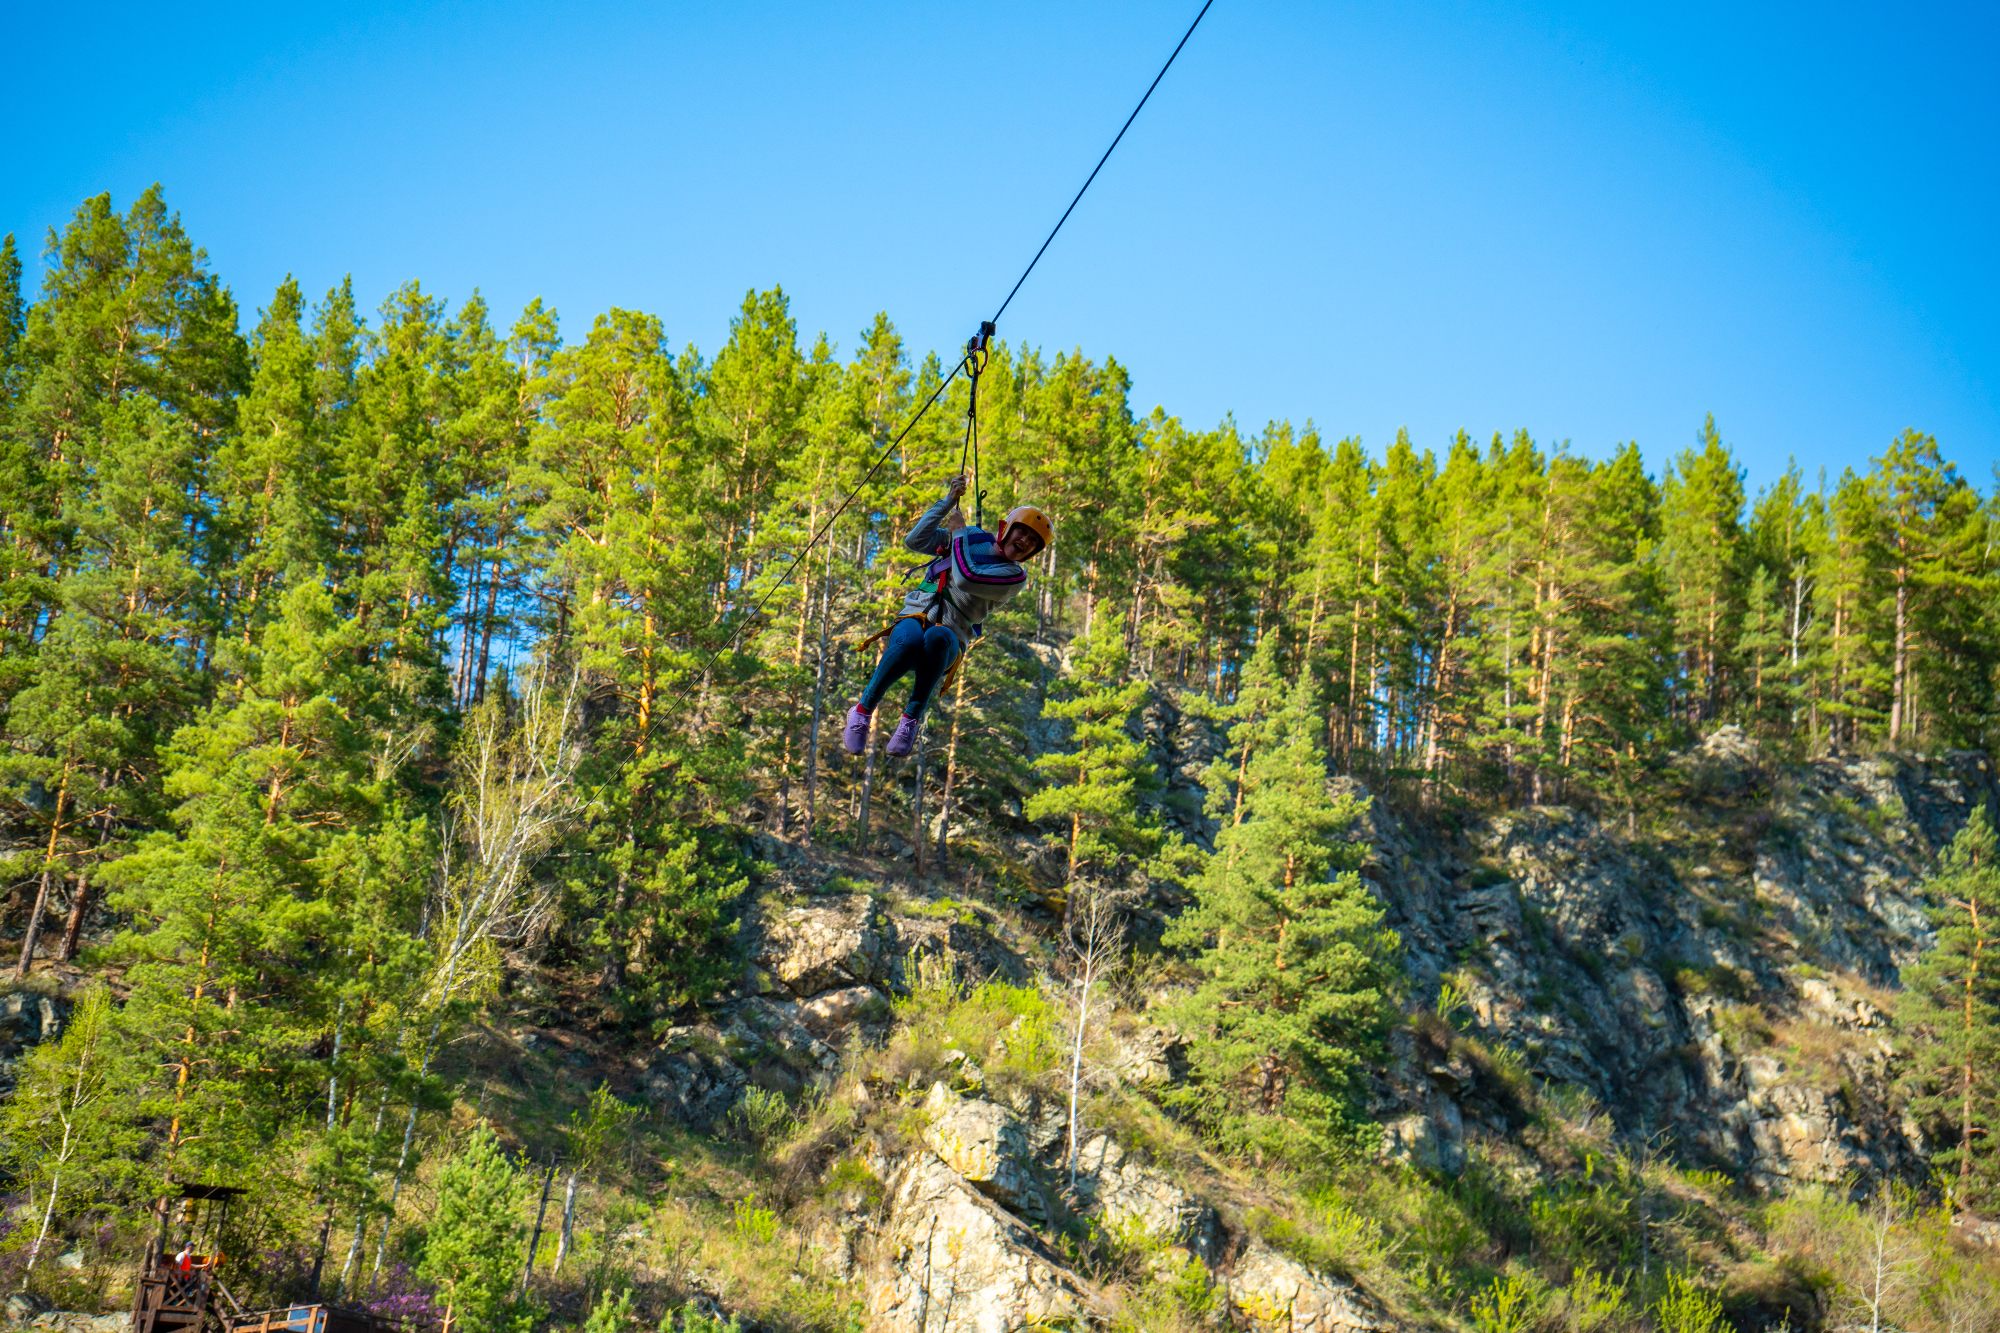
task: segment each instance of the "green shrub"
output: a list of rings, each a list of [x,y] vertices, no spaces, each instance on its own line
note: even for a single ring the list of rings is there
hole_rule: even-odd
[[[782,1094],[755,1087],[746,1088],[730,1114],[742,1127],[747,1138],[754,1143],[763,1145],[790,1116],[790,1108]]]
[[[850,1192],[860,1193],[871,1211],[880,1205],[886,1191],[884,1183],[867,1164],[858,1158],[848,1157],[838,1162],[828,1176],[822,1187],[822,1198]]]
[[[1322,1196],[1316,1202],[1317,1235],[1313,1238],[1311,1259],[1314,1265],[1352,1277],[1383,1268],[1392,1261],[1392,1247],[1381,1220],[1358,1210],[1343,1200]]]
[[[1773,1039],[1774,1035],[1761,1010],[1751,1005],[1736,1003],[1718,1005],[1710,1017],[1716,1030],[1731,1051],[1742,1054],[1769,1044]]]
[[[1571,1282],[1564,1292],[1566,1322],[1578,1333],[1588,1333],[1606,1324],[1622,1319],[1628,1312],[1625,1288],[1608,1274],[1591,1269],[1579,1268],[1573,1274]]]
[[[1536,1321],[1535,1302],[1531,1288],[1521,1275],[1510,1274],[1495,1278],[1485,1290],[1474,1295],[1472,1302],[1472,1320],[1477,1333],[1526,1333]]]
[[[1683,1178],[1693,1187],[1714,1194],[1725,1194],[1735,1185],[1735,1179],[1724,1171],[1711,1169],[1691,1170],[1683,1173]]]
[[[741,1333],[740,1318],[732,1313],[726,1321],[708,1315],[691,1304],[683,1307],[678,1313],[680,1333]],[[670,1315],[661,1323],[661,1333],[671,1333],[675,1316]]]
[[[1528,1203],[1528,1210],[1538,1249],[1566,1264],[1580,1266],[1616,1258],[1631,1216],[1627,1198],[1614,1180],[1581,1181],[1569,1179],[1536,1188]]]
[[[621,1333],[631,1323],[632,1309],[632,1290],[626,1286],[615,1296],[608,1290],[603,1293],[595,1308],[589,1313],[583,1326],[583,1333]]]
[[[1718,1333],[1722,1326],[1722,1304],[1718,1299],[1701,1288],[1689,1274],[1671,1271],[1668,1276],[1668,1291],[1655,1306],[1655,1314],[1661,1333]]]
[[[1447,1025],[1454,1028],[1461,1027],[1471,1004],[1472,985],[1469,977],[1460,975],[1446,977],[1441,984],[1435,1004],[1435,1015]]]
[[[775,1239],[779,1225],[776,1213],[770,1209],[757,1206],[753,1198],[745,1198],[737,1203],[733,1211],[733,1226],[738,1235],[757,1244],[766,1245]]]

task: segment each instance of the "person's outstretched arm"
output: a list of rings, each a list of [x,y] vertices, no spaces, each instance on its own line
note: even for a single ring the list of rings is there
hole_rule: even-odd
[[[945,496],[927,509],[919,518],[904,540],[905,547],[915,553],[931,556],[943,554],[949,548],[945,520],[967,488],[968,479],[962,474],[948,482]]]

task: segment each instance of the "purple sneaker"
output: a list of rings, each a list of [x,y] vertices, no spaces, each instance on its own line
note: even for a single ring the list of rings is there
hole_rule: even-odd
[[[921,724],[920,720],[905,713],[900,718],[897,726],[885,748],[888,755],[899,758],[910,754],[913,749]]]
[[[842,735],[843,746],[850,755],[860,755],[866,750],[872,718],[872,712],[864,711],[857,705],[849,710]]]

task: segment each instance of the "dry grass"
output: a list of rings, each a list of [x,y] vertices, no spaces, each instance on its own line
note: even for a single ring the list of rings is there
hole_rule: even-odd
[[[1808,1019],[1781,1020],[1771,1026],[1772,1048],[1800,1073],[1823,1080],[1837,1081],[1848,1076],[1843,1057],[1873,1049],[1876,1039],[1865,1034],[1842,1029],[1820,1021]]]

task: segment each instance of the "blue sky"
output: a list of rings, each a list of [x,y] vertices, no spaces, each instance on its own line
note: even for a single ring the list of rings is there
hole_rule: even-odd
[[[1157,403],[1195,425],[1285,417],[1380,446],[1404,425],[1421,446],[1520,427],[1593,456],[1635,438],[1656,469],[1712,411],[1758,485],[1786,466],[1860,466],[1906,425],[1929,431],[1983,490],[2000,455],[2000,13],[1993,6],[1300,4],[1220,0],[1007,317],[1003,337],[1126,362],[1141,412]],[[575,337],[612,304],[659,312],[675,344],[715,348],[746,288],[783,283],[805,335],[824,329],[846,350],[876,309],[887,309],[916,348],[951,347],[992,311],[1198,6],[1195,0],[995,5],[96,5],[86,34],[57,6],[7,3],[9,73],[0,223],[34,251],[85,195],[109,189],[120,206],[155,179],[250,315],[287,271],[318,293],[351,272],[370,306],[407,277],[456,300],[478,287],[505,317],[539,294]]]

